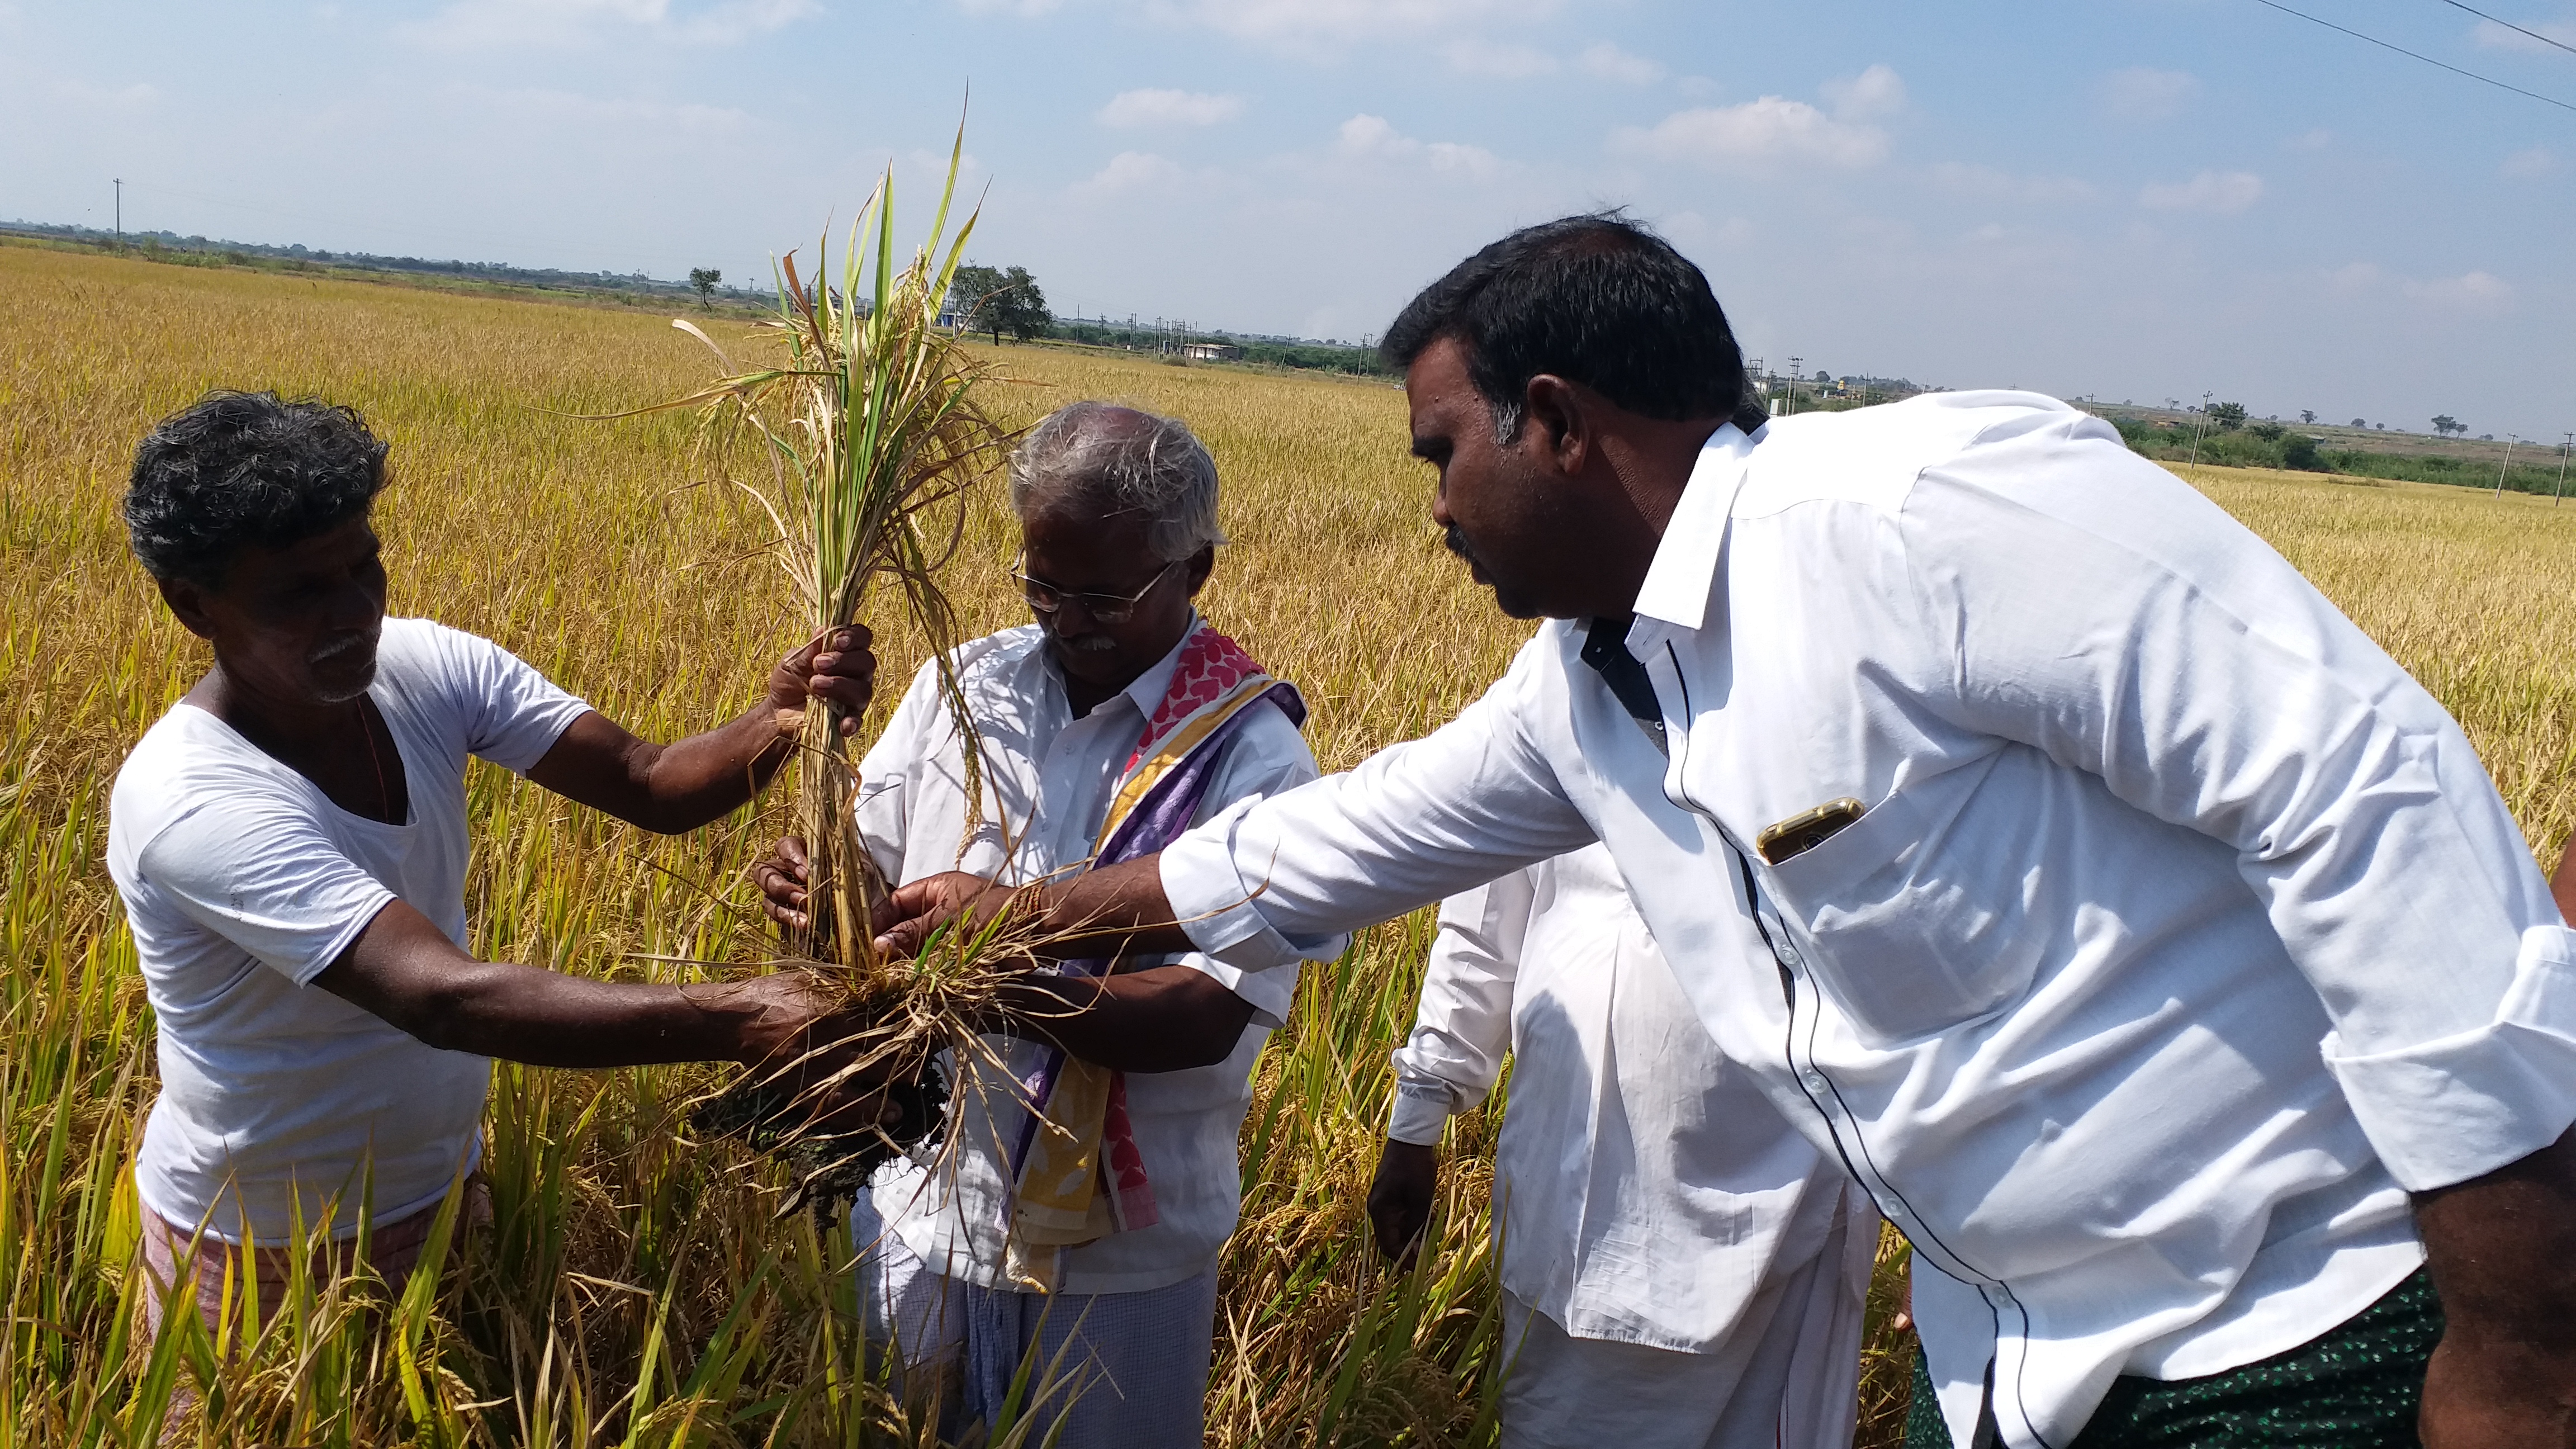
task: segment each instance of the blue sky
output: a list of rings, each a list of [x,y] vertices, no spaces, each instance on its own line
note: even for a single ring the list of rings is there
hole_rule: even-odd
[[[1960,386],[2011,385],[2140,401],[2214,393],[2265,412],[2423,427],[2434,413],[2555,442],[2576,417],[2576,115],[2369,46],[2246,0],[1820,5],[1534,0],[428,0],[412,4],[0,2],[0,217],[106,225],[116,175],[131,228],[674,277],[706,264],[743,279],[850,213],[889,160],[914,226],[971,82],[970,179],[988,190],[976,257],[1032,268],[1058,311],[1182,317],[1213,327],[1356,339],[1376,333],[1415,288],[1509,226],[1599,205],[1627,205],[1704,265],[1755,357]],[[2294,0],[2297,7],[2468,69],[2576,104],[2576,58],[2434,0]],[[2480,0],[2478,9],[2576,44],[2572,0]]]

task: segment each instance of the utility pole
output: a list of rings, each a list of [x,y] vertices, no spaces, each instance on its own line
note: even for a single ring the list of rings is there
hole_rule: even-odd
[[[115,236],[117,248],[121,249],[121,178],[115,178],[112,183],[115,189]]]
[[[2195,427],[2191,453],[2186,469],[2196,469],[2197,451],[2209,417],[2209,404],[2213,394],[2205,391],[2203,404]]]
[[[1803,358],[1793,355],[1790,360],[1790,371],[1787,392],[1787,412],[1794,414],[1795,396],[1801,372]]]
[[[2518,439],[2515,435],[2508,433],[2508,447],[2499,470],[2499,479],[2494,498],[2500,500],[2501,495],[2514,446]]]
[[[2565,481],[2570,450],[2576,450],[2576,432],[2568,432],[2562,444],[2562,466],[2557,482],[2553,488],[2553,507],[2558,505],[2560,495]]]

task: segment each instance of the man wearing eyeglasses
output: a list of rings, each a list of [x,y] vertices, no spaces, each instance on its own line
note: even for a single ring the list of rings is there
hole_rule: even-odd
[[[1241,973],[1199,953],[1069,962],[1021,982],[980,1062],[949,1062],[954,1106],[946,1152],[891,1165],[852,1212],[872,1336],[895,1343],[910,1392],[939,1395],[953,1436],[996,1418],[1025,1359],[1034,1385],[1053,1374],[1075,1381],[1040,1409],[1042,1423],[1062,1417],[1060,1445],[1197,1449],[1211,1353],[1218,1254],[1236,1224],[1240,1175],[1235,1148],[1257,1053],[1292,1005],[1297,965]],[[1027,884],[1083,864],[1143,855],[1231,805],[1315,779],[1299,698],[1194,612],[1220,543],[1215,463],[1181,422],[1099,403],[1076,403],[1042,420],[1012,459],[1010,494],[1024,545],[1014,572],[1036,621],[962,646],[953,667],[980,734],[982,810],[969,812],[964,755],[933,668],[925,666],[862,764],[857,823],[879,867],[898,885],[957,868]],[[791,838],[754,872],[777,921],[802,926],[806,854]]]

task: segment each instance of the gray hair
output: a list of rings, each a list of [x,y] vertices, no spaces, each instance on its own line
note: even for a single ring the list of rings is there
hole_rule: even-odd
[[[1183,422],[1107,403],[1086,401],[1070,404],[1039,421],[1012,455],[1009,465],[1009,498],[1014,511],[1024,519],[1037,514],[1105,517],[1128,513],[1140,515],[1147,525],[1149,549],[1159,562],[1176,562],[1227,540],[1217,522],[1218,474],[1210,453]]]

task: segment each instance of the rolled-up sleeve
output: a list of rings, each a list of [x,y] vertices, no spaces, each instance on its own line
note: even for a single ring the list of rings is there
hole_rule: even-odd
[[[1346,772],[1222,812],[1163,851],[1158,869],[1168,902],[1196,946],[1219,961],[1247,970],[1338,954],[1337,938],[1592,841],[1595,837],[1526,727],[1543,671],[1560,667],[1552,641],[1544,635],[1523,651],[1509,674],[1447,726],[1422,739],[1393,746]]]
[[[1387,1133],[1392,1140],[1420,1145],[1436,1144],[1447,1118],[1490,1093],[1511,1043],[1511,1023],[1519,966],[1535,895],[1534,870],[1524,869],[1446,899],[1440,908],[1437,935],[1427,960],[1414,1029],[1392,1057],[1397,1077]]]
[[[2099,776],[2125,803],[2228,844],[2291,959],[2320,995],[2334,1028],[2322,1051],[2374,1147],[2401,1185],[2418,1192],[2480,1176],[2552,1143],[2576,1115],[2576,949],[2514,820],[2460,728],[2430,695],[2271,549],[2181,482],[2079,421],[2032,432],[1923,475],[1906,505],[1902,539],[1926,615],[1912,632],[1956,652],[1918,665],[1930,674],[1945,665],[1964,720]]]

